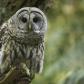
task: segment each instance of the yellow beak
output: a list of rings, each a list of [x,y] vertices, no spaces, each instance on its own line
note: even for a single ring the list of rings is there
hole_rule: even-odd
[[[29,31],[31,28],[31,24],[29,24]]]

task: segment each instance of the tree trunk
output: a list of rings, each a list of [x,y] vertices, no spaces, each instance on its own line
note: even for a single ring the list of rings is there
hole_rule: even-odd
[[[39,8],[44,12],[48,11],[47,10],[47,8],[48,10],[51,5],[53,1],[54,0],[0,0],[0,27],[4,21],[5,22],[8,18],[9,18],[19,9],[23,7],[35,7]]]

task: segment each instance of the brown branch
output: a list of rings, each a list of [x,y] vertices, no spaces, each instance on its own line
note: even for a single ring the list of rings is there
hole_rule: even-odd
[[[10,70],[8,70],[2,74],[0,76],[0,84],[27,84],[31,83],[31,82],[35,76],[35,74],[30,73],[32,74],[26,72],[26,70],[29,70],[27,69],[22,66],[20,67],[22,68],[16,69],[16,67],[11,67]]]

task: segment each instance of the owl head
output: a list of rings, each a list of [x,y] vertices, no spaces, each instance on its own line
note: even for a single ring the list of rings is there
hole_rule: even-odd
[[[26,42],[34,38],[35,39],[42,38],[44,35],[46,31],[47,27],[47,22],[46,17],[43,12],[39,9],[34,7],[26,7],[22,8],[15,13],[8,21],[8,26],[9,34],[14,38],[17,40],[18,39],[20,39],[20,41],[25,41]]]

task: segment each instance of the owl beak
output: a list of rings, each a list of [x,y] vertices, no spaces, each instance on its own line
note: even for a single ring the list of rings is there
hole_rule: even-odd
[[[29,24],[29,31],[31,28],[31,24]]]

